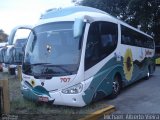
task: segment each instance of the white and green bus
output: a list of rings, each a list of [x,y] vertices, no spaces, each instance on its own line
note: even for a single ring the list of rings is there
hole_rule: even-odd
[[[50,10],[43,14],[37,24],[33,28],[29,28],[31,32],[26,46],[24,59],[22,67],[22,86],[21,88],[23,96],[28,99],[39,102],[49,102],[53,104],[82,107],[92,102],[103,98],[107,96],[114,98],[120,93],[121,88],[126,86],[142,78],[151,76],[155,69],[154,59],[155,47],[152,37],[125,23],[100,10],[94,8],[79,6],[72,7],[56,10]],[[13,42],[10,38],[10,44]]]

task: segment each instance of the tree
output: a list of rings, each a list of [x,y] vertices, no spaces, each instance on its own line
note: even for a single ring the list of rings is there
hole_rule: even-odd
[[[95,1],[91,0],[87,0],[77,1],[76,0],[72,1],[75,2],[75,3],[80,5],[93,7],[99,9],[100,9],[107,12],[108,13],[114,16],[118,17],[122,19],[126,19],[124,18],[127,17],[127,12],[126,12],[128,1],[129,0],[93,0]]]
[[[160,28],[160,0],[93,0],[84,0],[80,1],[74,0],[75,3],[81,5],[88,6],[100,9],[122,20],[135,27],[136,27],[139,25],[141,26],[141,30],[151,35],[153,35],[156,41],[156,44],[160,43],[160,29],[157,28]]]
[[[156,1],[150,0],[130,0],[130,2],[128,6],[129,6],[130,14],[133,15],[133,19],[130,21],[128,22],[132,25],[135,26],[139,24],[140,26],[141,24],[141,30],[150,34],[153,33],[155,34],[154,30],[155,26],[155,21],[157,21],[157,18],[154,18],[158,15],[154,14],[157,12],[158,6],[156,5],[159,5],[154,2]]]
[[[6,42],[8,37],[9,36],[5,33],[4,32],[1,28],[0,30],[0,42]]]
[[[0,28],[0,33],[4,33],[5,32],[1,29]]]
[[[153,28],[152,29],[155,36],[154,37],[157,45],[158,43],[160,46],[160,28],[159,30],[160,26],[160,0],[155,0],[154,3],[154,9],[155,7],[154,12],[153,24]]]

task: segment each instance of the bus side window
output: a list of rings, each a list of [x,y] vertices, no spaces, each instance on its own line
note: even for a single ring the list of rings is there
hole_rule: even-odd
[[[86,47],[85,60],[85,70],[89,69],[90,68],[99,62],[110,54],[114,51],[117,45],[118,37],[118,26],[116,24],[108,22],[100,21],[99,21],[91,24],[89,29],[87,41]]]
[[[87,42],[86,46],[85,59],[85,69],[88,69],[97,63],[99,59],[99,36],[100,38],[99,33],[99,22],[95,22],[91,24],[90,27],[88,34]]]
[[[100,31],[101,30],[100,34],[101,38],[100,40],[101,42],[101,60],[106,57],[114,51],[117,45],[118,37],[118,26],[116,24],[108,22],[101,22],[100,26],[101,25],[100,29],[101,27]]]

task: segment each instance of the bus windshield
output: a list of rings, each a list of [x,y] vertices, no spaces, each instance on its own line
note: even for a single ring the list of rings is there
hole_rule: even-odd
[[[80,38],[74,38],[73,35],[73,26],[74,22],[57,22],[55,23],[49,23],[38,26],[34,28],[34,29],[36,36],[35,35],[31,33],[27,44],[26,49],[23,67],[23,73],[30,74],[38,77],[51,76],[58,76],[76,74],[77,71],[79,66],[80,56],[81,51],[80,42]]]

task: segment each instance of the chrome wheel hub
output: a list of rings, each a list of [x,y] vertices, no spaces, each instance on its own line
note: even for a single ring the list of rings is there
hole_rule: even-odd
[[[119,86],[120,88],[118,81],[114,81],[113,84],[113,89],[116,94],[119,90]]]

